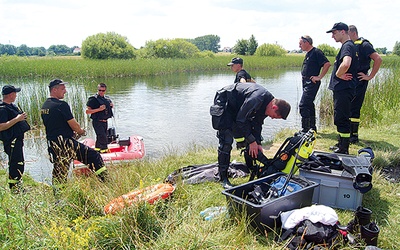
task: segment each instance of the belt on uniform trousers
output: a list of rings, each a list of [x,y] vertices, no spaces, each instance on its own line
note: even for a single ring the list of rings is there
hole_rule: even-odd
[[[100,122],[107,122],[107,120],[97,120]]]

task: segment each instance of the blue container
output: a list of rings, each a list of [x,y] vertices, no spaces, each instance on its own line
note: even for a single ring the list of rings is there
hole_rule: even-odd
[[[271,175],[222,191],[228,202],[228,207],[230,212],[240,216],[244,211],[250,219],[252,226],[261,232],[268,231],[273,231],[281,226],[280,213],[286,211],[297,209],[311,205],[314,190],[319,184],[312,181],[310,185],[287,195],[275,198],[265,203],[257,204],[249,200],[249,193],[253,191],[255,184],[266,188],[276,179],[281,176],[287,174],[281,173],[276,173]]]

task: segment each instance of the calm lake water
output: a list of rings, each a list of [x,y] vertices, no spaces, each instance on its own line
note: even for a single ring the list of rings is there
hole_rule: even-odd
[[[114,126],[121,139],[127,138],[132,135],[138,135],[143,136],[146,150],[146,157],[157,158],[169,152],[176,152],[183,153],[194,144],[202,146],[212,146],[217,147],[216,131],[211,127],[211,119],[209,113],[209,108],[212,103],[216,90],[233,83],[234,73],[228,70],[224,73],[219,72],[203,74],[191,73],[141,78],[105,79],[88,80],[87,82],[72,82],[67,88],[67,96],[78,93],[82,94],[82,102],[86,103],[86,97],[96,93],[97,82],[105,82],[108,86],[107,94],[113,100],[115,107],[114,112],[115,118],[109,120],[109,126]],[[298,110],[298,103],[302,93],[300,77],[300,69],[294,70],[254,71],[250,72],[257,82],[267,88],[275,97],[287,100],[292,106],[292,110],[287,120],[277,120],[265,119],[263,130],[263,136],[266,140],[272,139],[275,133],[286,127],[300,129],[300,118]],[[48,160],[46,145],[43,131],[39,131],[39,135],[29,136],[25,141],[26,172],[30,173],[35,180],[49,182],[51,175],[52,166]],[[47,93],[47,85],[50,79],[39,82],[0,82],[1,86],[5,84],[13,84],[25,88],[29,86],[37,86],[44,89]],[[94,133],[89,118],[79,122],[88,129],[88,137],[94,138]],[[4,160],[6,154],[2,153],[2,157]],[[2,160],[4,169],[6,164]],[[324,77],[326,82],[328,77]],[[63,78],[67,81],[71,80]]]

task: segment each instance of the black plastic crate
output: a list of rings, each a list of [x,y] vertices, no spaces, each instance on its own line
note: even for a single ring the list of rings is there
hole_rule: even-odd
[[[249,200],[249,193],[254,190],[255,185],[266,187],[279,177],[287,174],[281,173],[276,173],[271,175],[222,191],[222,193],[226,196],[230,212],[241,214],[245,212],[250,219],[251,225],[262,232],[267,231],[273,231],[281,226],[280,213],[283,212],[312,205],[312,200],[314,189],[320,184],[310,181],[310,185],[287,195],[276,198],[262,204],[257,204]]]

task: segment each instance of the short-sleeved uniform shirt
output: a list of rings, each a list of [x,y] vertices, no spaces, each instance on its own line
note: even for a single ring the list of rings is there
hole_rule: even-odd
[[[367,40],[363,38],[360,38],[354,42],[358,50],[359,63],[358,72],[362,72],[366,74],[367,74],[370,67],[371,60],[370,55],[376,52],[371,43]]]
[[[67,122],[68,121],[74,118],[70,108],[69,104],[64,101],[60,100],[56,98],[48,98],[42,106],[41,111],[41,115],[46,131],[47,139],[55,141],[59,135],[63,136],[65,138],[71,138],[73,135],[73,131]]]
[[[314,47],[309,51],[308,51],[303,62],[301,73],[303,78],[310,78],[311,76],[315,76],[319,75],[321,67],[327,62],[330,62],[321,50],[315,47]]]
[[[249,74],[243,69],[241,69],[238,73],[237,71],[236,77],[234,81],[234,83],[239,82],[240,82],[240,81],[243,77],[246,81],[247,82],[251,80],[251,78],[250,74]]]
[[[329,86],[328,88],[331,90],[336,91],[342,90],[350,88],[352,89],[356,87],[357,81],[357,77],[358,59],[356,53],[356,48],[352,40],[347,40],[342,46],[338,54],[337,54],[332,73]],[[346,73],[350,73],[353,75],[353,79],[349,81],[343,80],[337,77],[336,73],[345,56],[350,56],[352,59],[350,67]]]

